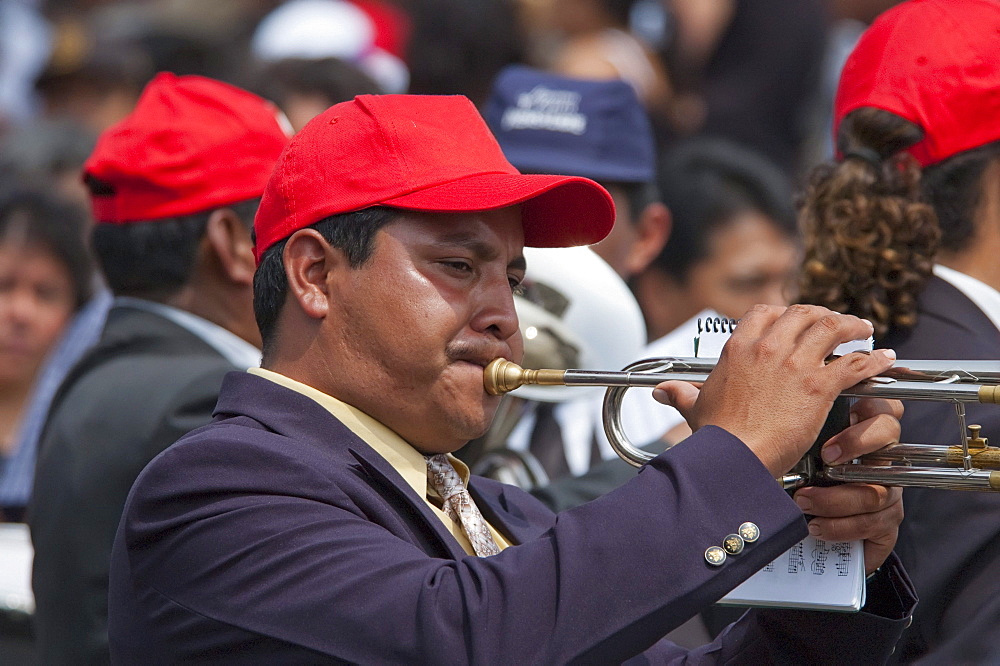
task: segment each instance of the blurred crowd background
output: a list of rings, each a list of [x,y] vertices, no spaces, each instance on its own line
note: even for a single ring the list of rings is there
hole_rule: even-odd
[[[286,114],[292,132],[332,104],[370,93],[464,94],[485,111],[499,73],[513,64],[577,79],[625,82],[642,103],[652,129],[651,155],[657,167],[658,192],[672,215],[672,232],[663,227],[653,203],[627,192],[641,234],[647,211],[653,235],[648,255],[634,268],[606,246],[602,255],[635,293],[641,305],[633,354],[638,359],[644,344],[678,330],[690,340],[684,321],[702,310],[737,317],[745,301],[791,302],[791,291],[763,299],[764,284],[735,285],[745,296],[730,306],[708,294],[726,284],[726,276],[705,265],[699,277],[697,259],[684,243],[704,243],[713,221],[752,210],[769,221],[760,227],[773,238],[765,244],[736,235],[713,250],[733,266],[757,244],[766,256],[798,269],[793,192],[801,191],[810,169],[831,157],[831,103],[841,66],[863,29],[894,0],[287,0],[0,0],[0,293],[14,293],[25,280],[35,295],[3,310],[0,331],[0,508],[6,521],[20,521],[28,491],[11,479],[31,479],[31,473],[11,466],[14,453],[28,423],[40,429],[45,417],[26,413],[32,391],[53,393],[62,375],[42,374],[47,359],[63,353],[62,373],[72,364],[75,340],[94,341],[111,298],[88,258],[89,195],[79,174],[99,135],[131,113],[145,85],[160,71],[207,76],[243,87],[273,102]],[[584,432],[581,459],[559,460],[560,469],[545,478],[585,471],[603,456],[589,456],[591,432]],[[527,426],[501,425],[496,437],[531,439],[548,413],[541,407]],[[697,300],[688,294],[667,300],[673,282],[697,284],[705,282]],[[739,181],[748,198],[722,205],[734,188],[714,185]],[[776,285],[791,286],[795,280],[778,267]],[[657,423],[647,440],[677,424]]]
[[[495,75],[507,64],[520,63],[581,78],[620,78],[632,85],[648,109],[662,148],[690,135],[707,134],[728,138],[768,155],[794,178],[828,153],[830,100],[840,63],[867,22],[894,2],[890,0],[353,0],[212,0],[0,0],[0,135],[3,172],[52,179],[71,193],[77,189],[75,170],[98,133],[128,114],[145,83],[158,71],[210,76],[247,88],[279,103],[295,127],[325,107],[361,92],[409,92],[423,94],[464,94],[482,105]]]

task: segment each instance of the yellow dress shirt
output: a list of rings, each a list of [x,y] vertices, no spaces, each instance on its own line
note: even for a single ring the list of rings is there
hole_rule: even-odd
[[[314,388],[273,371],[254,367],[247,372],[262,377],[312,399],[323,407],[386,460],[427,504],[469,555],[474,555],[474,551],[460,523],[451,519],[432,499],[440,500],[435,490],[428,487],[426,461],[423,455],[392,430],[360,410]],[[449,454],[448,458],[464,482],[468,482],[470,471],[464,463]],[[501,550],[512,544],[487,521],[492,536]]]

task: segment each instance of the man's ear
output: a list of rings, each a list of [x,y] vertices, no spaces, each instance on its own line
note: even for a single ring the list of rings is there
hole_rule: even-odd
[[[342,270],[348,267],[348,262],[342,251],[331,246],[316,230],[307,228],[298,230],[289,237],[283,251],[283,263],[287,277],[289,298],[294,299],[305,314],[311,318],[322,319],[328,314],[330,293],[330,272],[338,270]]]
[[[252,286],[255,264],[252,242],[250,232],[243,220],[230,208],[221,208],[212,212],[207,223],[205,237],[215,256],[222,272],[229,281],[244,286]]]
[[[632,246],[626,259],[626,269],[628,275],[637,275],[645,270],[649,265],[660,253],[668,240],[671,229],[671,216],[669,210],[663,203],[655,202],[646,206],[635,223],[636,239]]]

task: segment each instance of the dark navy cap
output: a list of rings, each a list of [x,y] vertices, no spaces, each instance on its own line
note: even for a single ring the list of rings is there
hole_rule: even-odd
[[[607,182],[644,183],[653,181],[655,176],[655,142],[646,112],[631,86],[620,80],[597,81],[568,78],[522,66],[510,66],[501,71],[494,82],[491,97],[484,108],[484,116],[508,160],[521,171],[579,176]]]

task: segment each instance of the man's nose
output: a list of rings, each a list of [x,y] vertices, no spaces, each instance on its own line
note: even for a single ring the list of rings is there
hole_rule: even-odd
[[[488,333],[500,340],[506,340],[512,337],[518,330],[518,319],[514,304],[513,294],[508,281],[505,277],[501,284],[492,285],[481,294],[481,301],[473,318],[472,325],[474,330]]]

